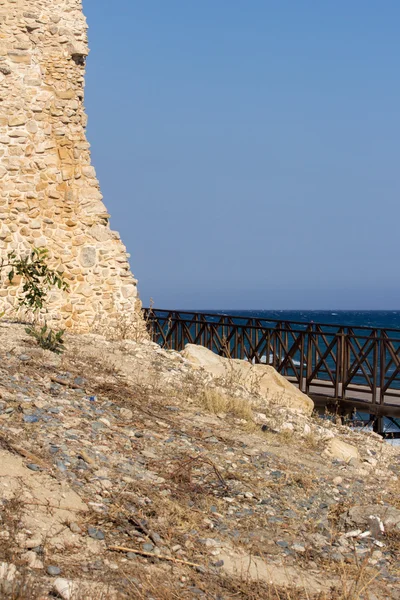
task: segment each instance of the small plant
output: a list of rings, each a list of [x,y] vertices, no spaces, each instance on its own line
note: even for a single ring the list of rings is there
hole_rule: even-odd
[[[21,258],[14,252],[9,253],[6,258],[0,259],[0,273],[6,269],[9,283],[22,283],[22,291],[18,301],[19,306],[25,308],[34,313],[44,308],[48,293],[51,288],[56,287],[61,290],[68,291],[69,287],[62,273],[49,268],[47,263],[48,249],[33,248],[27,256]],[[63,351],[63,340],[64,330],[54,331],[45,324],[41,326],[32,323],[25,331],[34,338],[40,347],[47,349],[59,354]],[[3,311],[0,316],[4,315]]]
[[[15,252],[9,253],[6,259],[1,259],[0,264],[0,272],[8,268],[7,277],[11,285],[15,277],[19,277],[22,281],[22,295],[18,301],[20,306],[31,310],[35,312],[43,308],[48,292],[53,286],[65,291],[69,289],[68,283],[65,281],[62,273],[51,269],[47,265],[48,249],[33,248],[30,254],[22,258],[18,257]]]
[[[62,353],[64,349],[64,342],[63,337],[65,330],[54,331],[45,324],[44,326],[40,327],[33,325],[25,329],[26,333],[33,337],[41,348],[49,350],[58,354]]]
[[[220,391],[216,389],[205,389],[199,397],[198,400],[202,407],[203,407],[209,412],[216,414],[225,413],[230,414],[238,419],[242,419],[250,423],[254,422],[253,412],[249,402],[241,398],[237,398],[230,395],[225,395]]]

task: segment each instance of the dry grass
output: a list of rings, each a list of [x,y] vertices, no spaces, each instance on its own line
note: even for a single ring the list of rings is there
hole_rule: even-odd
[[[307,448],[311,450],[315,450],[319,448],[321,442],[318,438],[314,432],[311,432],[307,434],[302,438],[304,444]]]
[[[379,589],[379,584],[375,581],[379,575],[378,571],[372,572],[368,567],[368,556],[360,563],[356,562],[356,565],[349,566],[344,563],[340,566],[340,575],[341,589],[337,596],[337,600],[368,600],[370,596],[369,592],[374,593],[374,597],[376,598],[379,591],[384,591]]]
[[[6,581],[0,581],[0,597],[10,600],[38,600],[45,597],[44,594],[44,587],[40,581],[36,577],[25,575],[18,577],[12,582]]]
[[[99,319],[95,319],[91,329],[92,333],[100,334],[110,341],[114,341],[131,340],[136,342],[140,342],[149,338],[148,328],[149,326],[148,320],[142,318],[140,312],[120,314],[116,308],[115,311],[115,318]]]
[[[236,418],[245,420],[243,421],[254,423],[254,418],[252,408],[248,401],[223,394],[219,389],[207,389],[202,392],[198,398],[200,405],[209,412],[217,415],[220,414],[228,414]]]

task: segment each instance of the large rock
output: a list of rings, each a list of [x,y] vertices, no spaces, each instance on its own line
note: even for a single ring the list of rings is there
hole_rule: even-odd
[[[260,364],[253,365],[246,361],[221,357],[202,346],[188,344],[181,353],[195,368],[202,368],[212,375],[215,380],[220,382],[223,386],[236,388],[241,386],[251,394],[261,397],[269,403],[287,407],[309,415],[313,411],[314,405],[311,399],[300,391],[276,371],[273,367]]]
[[[376,504],[374,505],[356,505],[349,510],[346,516],[349,523],[362,527],[368,527],[371,523],[371,519],[378,518],[380,519],[388,530],[393,529],[400,530],[400,510],[390,505],[384,505]]]
[[[326,450],[330,455],[338,459],[343,461],[348,462],[352,459],[360,460],[360,456],[357,447],[347,443],[337,438],[333,438],[329,440],[327,445]]]

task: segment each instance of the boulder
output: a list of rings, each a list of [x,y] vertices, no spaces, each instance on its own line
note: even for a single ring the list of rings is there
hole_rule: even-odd
[[[286,407],[305,414],[310,415],[314,407],[313,401],[282,376],[271,366],[260,364],[253,365],[246,361],[221,357],[204,347],[188,343],[181,353],[191,364],[195,368],[202,368],[213,376],[215,381],[225,387],[237,388],[241,387],[251,394],[263,399],[268,403]]]
[[[357,505],[351,508],[346,515],[346,520],[353,525],[361,527],[370,527],[371,521],[373,519],[379,518],[383,523],[387,530],[395,529],[400,530],[400,510],[390,505],[371,504],[369,505]]]
[[[353,459],[360,460],[360,456],[357,448],[356,447],[341,440],[337,438],[331,438],[326,447],[326,451],[332,456],[347,463],[348,463]]]

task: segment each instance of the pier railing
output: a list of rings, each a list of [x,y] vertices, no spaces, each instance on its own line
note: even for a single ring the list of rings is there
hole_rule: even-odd
[[[368,402],[369,408],[387,406],[400,407],[400,330],[379,329],[341,325],[281,321],[206,313],[145,309],[144,312],[152,339],[161,346],[180,351],[189,343],[201,345],[222,356],[247,360],[251,362],[269,364],[299,387],[305,393],[315,396],[327,396],[333,399]]]

